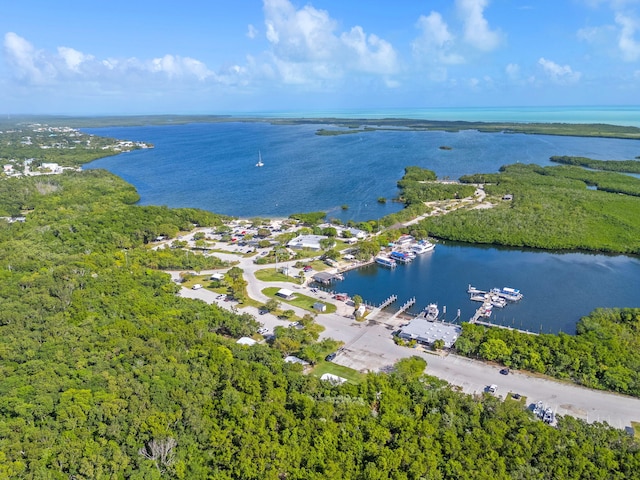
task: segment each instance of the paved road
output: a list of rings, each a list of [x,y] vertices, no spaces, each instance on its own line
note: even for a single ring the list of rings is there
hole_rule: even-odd
[[[428,364],[426,373],[440,378],[458,387],[464,392],[470,394],[481,394],[490,383],[498,385],[497,395],[505,397],[508,392],[518,393],[526,397],[528,405],[541,401],[560,415],[570,415],[591,422],[606,422],[614,427],[622,429],[630,427],[630,421],[640,421],[640,399],[585,388],[540,376],[513,371],[507,376],[499,374],[500,367],[449,354],[441,356],[418,349],[396,346],[390,334],[399,327],[403,320],[390,318],[383,314],[374,321],[358,322],[344,316],[352,313],[353,307],[347,307],[343,302],[335,302],[340,310],[335,314],[319,314],[316,321],[325,327],[322,337],[330,337],[345,343],[334,362],[361,371],[389,371],[399,359],[417,355],[424,357]],[[230,254],[233,259],[238,260],[248,282],[248,294],[252,298],[265,303],[268,299],[261,291],[267,286],[278,286],[296,290],[290,283],[262,282],[255,279],[254,270],[267,267],[253,264],[253,259]],[[218,294],[205,289],[191,290],[183,288],[179,294],[189,298],[197,298],[231,310],[236,304],[217,299]],[[252,314],[272,332],[275,326],[290,324],[270,314],[258,316],[255,307],[245,307],[241,311]],[[307,287],[298,287],[306,296],[327,297],[324,292],[312,293]],[[306,312],[296,307],[292,307],[300,317]],[[179,272],[170,272],[175,279]],[[323,298],[326,302],[332,299]]]

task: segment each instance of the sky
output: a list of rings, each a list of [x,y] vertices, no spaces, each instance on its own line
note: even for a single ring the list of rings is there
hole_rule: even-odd
[[[0,113],[91,115],[116,114],[238,114],[266,112],[306,112],[453,107],[640,105],[640,0],[312,0],[137,0],[98,2],[70,0],[0,0]]]

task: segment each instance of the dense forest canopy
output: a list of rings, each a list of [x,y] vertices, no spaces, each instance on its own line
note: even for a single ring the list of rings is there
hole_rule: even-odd
[[[501,173],[469,175],[461,178],[462,182],[484,184],[486,193],[495,199],[494,208],[462,210],[443,216],[428,218],[422,222],[422,227],[436,237],[467,242],[551,249],[583,250],[599,252],[640,253],[640,179],[613,172],[595,172],[572,166],[542,167],[535,165],[514,164],[501,168]],[[504,201],[506,195],[511,196],[512,200]],[[587,186],[595,186],[598,190],[591,190]]]
[[[553,162],[570,165],[575,165],[598,170],[632,173],[640,173],[640,160],[597,160],[584,157],[570,156],[553,156],[549,158]]]
[[[445,479],[449,478],[508,479],[590,478],[623,479],[640,478],[640,446],[622,430],[562,417],[555,429],[539,421],[519,402],[486,395],[474,397],[458,393],[439,380],[423,375],[425,361],[417,357],[401,361],[391,374],[367,374],[360,383],[336,386],[302,373],[300,365],[284,364],[280,351],[265,344],[248,347],[234,343],[236,338],[256,332],[255,318],[175,295],[179,287],[159,268],[205,268],[207,261],[177,252],[149,250],[148,243],[159,235],[172,236],[195,225],[217,227],[224,218],[199,210],[136,206],[137,194],[131,186],[107,172],[93,170],[52,176],[0,179],[0,208],[5,216],[24,215],[24,222],[0,221],[0,478],[52,479],[161,478],[194,479]]]

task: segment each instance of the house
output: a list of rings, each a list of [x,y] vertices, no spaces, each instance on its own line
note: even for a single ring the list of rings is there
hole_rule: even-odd
[[[322,249],[320,242],[322,240],[330,238],[323,235],[299,235],[293,239],[288,242],[287,246],[291,248],[298,249],[307,249],[311,250],[318,251]]]
[[[222,273],[215,273],[210,276],[210,280],[215,281],[220,281],[224,280],[224,274]]]
[[[293,297],[294,293],[290,290],[285,288],[282,288],[278,290],[275,295],[285,299],[290,301]]]
[[[257,341],[249,337],[240,337],[236,342],[237,344],[251,346],[257,343]]]
[[[317,302],[313,304],[313,309],[319,312],[325,312],[326,310],[326,306],[324,303],[320,302]]]
[[[53,173],[61,173],[62,171],[62,167],[60,167],[58,163],[53,163],[43,162],[41,165],[41,169],[50,171]]]
[[[306,361],[295,356],[290,355],[284,358],[284,363],[294,363],[299,364],[305,367],[310,365],[310,363]]]
[[[339,265],[339,263],[332,259],[328,258],[324,260],[324,263],[332,267],[338,267]]]
[[[352,236],[353,237],[357,239],[363,239],[367,237],[367,233],[365,231],[352,227],[348,229],[348,230]]]

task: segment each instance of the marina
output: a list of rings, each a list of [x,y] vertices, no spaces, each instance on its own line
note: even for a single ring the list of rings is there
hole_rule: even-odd
[[[380,197],[393,198],[397,193],[397,183],[406,165],[428,166],[441,178],[484,172],[496,172],[501,165],[517,162],[550,165],[549,157],[563,153],[594,158],[635,158],[638,143],[622,139],[563,137],[544,135],[507,135],[472,131],[432,132],[378,131],[360,135],[316,136],[318,125],[288,125],[230,122],[224,123],[82,129],[86,132],[116,138],[128,138],[153,143],[156,148],[135,151],[94,161],[84,168],[104,168],[122,177],[136,187],[141,198],[139,204],[199,208],[238,217],[285,217],[297,211],[326,211],[329,217],[355,222],[381,218],[402,208],[401,204],[393,202],[380,203],[370,200]],[[340,289],[352,295],[358,294],[375,305],[395,291],[403,298],[416,297],[417,303],[406,312],[417,316],[420,305],[433,301],[461,310],[461,318],[472,318],[478,305],[470,301],[464,287],[470,282],[474,285],[514,285],[526,292],[526,301],[510,303],[506,308],[493,307],[490,321],[536,332],[574,334],[577,320],[597,308],[640,307],[638,294],[628,286],[640,283],[640,259],[631,256],[547,251],[445,242],[438,242],[435,249],[425,243],[422,248],[412,247],[417,257],[398,268],[379,268],[375,263],[345,272]],[[365,157],[369,163],[360,173],[358,190],[353,189],[352,172]],[[210,178],[200,173],[214,169],[219,180],[215,189],[211,189]],[[261,157],[260,149],[270,152],[263,168],[252,168]],[[438,145],[451,145],[453,149],[444,153]],[[316,188],[307,180],[311,179],[327,188]],[[397,145],[404,145],[402,155],[397,154]],[[540,315],[540,305],[544,305],[544,315]],[[396,245],[391,250],[405,251]]]

